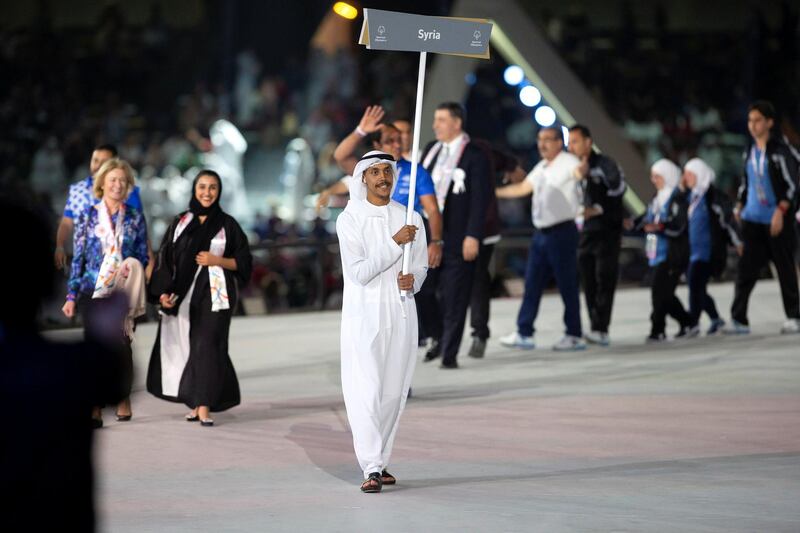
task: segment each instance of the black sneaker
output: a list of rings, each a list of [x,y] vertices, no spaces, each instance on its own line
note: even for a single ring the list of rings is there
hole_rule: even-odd
[[[481,339],[477,337],[473,337],[473,342],[467,356],[474,358],[484,358],[487,342],[485,339]]]
[[[689,339],[698,337],[700,333],[700,329],[699,325],[690,326],[682,327],[676,335],[675,338],[678,339]]]
[[[706,333],[707,336],[715,335],[723,329],[726,324],[724,320],[720,318],[712,320],[711,324]]]
[[[658,334],[650,334],[645,340],[645,344],[654,344],[667,342],[667,337],[663,332]]]
[[[429,362],[433,360],[438,358],[441,354],[440,345],[438,340],[432,340],[431,345],[424,357],[423,362]]]

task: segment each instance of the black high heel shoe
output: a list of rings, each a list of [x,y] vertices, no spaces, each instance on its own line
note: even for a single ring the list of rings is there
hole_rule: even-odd
[[[115,412],[116,416],[116,420],[122,422],[126,422],[131,420],[132,418],[132,414],[125,415],[121,415]]]

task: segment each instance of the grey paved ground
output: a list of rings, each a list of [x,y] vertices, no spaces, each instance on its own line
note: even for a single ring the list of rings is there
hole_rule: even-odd
[[[217,427],[207,429],[183,421],[184,407],[160,401],[141,391],[154,328],[140,327],[135,361],[140,371],[133,400],[134,421],[121,425],[106,412],[106,427],[98,433],[99,508],[102,530],[111,532],[254,531],[551,531],[800,531],[800,337],[777,334],[784,315],[776,284],[761,282],[750,305],[754,334],[741,338],[704,338],[650,349],[641,343],[648,330],[649,296],[645,289],[619,292],[612,327],[613,347],[562,356],[548,348],[560,336],[561,304],[556,296],[548,296],[542,306],[536,351],[519,352],[501,348],[495,339],[511,330],[520,300],[493,301],[491,325],[494,337],[485,360],[461,359],[462,369],[450,372],[420,362],[415,378],[414,395],[400,425],[392,468],[400,483],[376,496],[358,492],[360,476],[352,451],[338,381],[338,312],[234,320],[231,351],[245,398],[241,407],[216,415]],[[726,316],[733,287],[717,284],[711,289]]]

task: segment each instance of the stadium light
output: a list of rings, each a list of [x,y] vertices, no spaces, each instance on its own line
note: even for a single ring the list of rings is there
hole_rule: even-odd
[[[522,68],[516,65],[511,65],[505,69],[504,74],[504,79],[507,84],[511,86],[516,86],[523,82],[524,78],[524,72]]]
[[[531,85],[527,85],[520,90],[519,97],[523,104],[528,107],[534,107],[538,105],[541,101],[541,94],[539,90],[535,87]]]
[[[551,126],[555,123],[556,119],[556,113],[551,107],[547,106],[542,106],[535,110],[534,117],[536,121],[540,126],[545,127]]]
[[[333,7],[333,11],[340,16],[347,19],[351,20],[355,19],[358,15],[358,10],[353,6],[345,2],[336,2]]]

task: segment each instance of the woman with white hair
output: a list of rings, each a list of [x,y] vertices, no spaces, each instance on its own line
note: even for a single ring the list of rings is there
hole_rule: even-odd
[[[647,233],[646,250],[649,264],[653,269],[651,292],[652,305],[651,324],[651,332],[645,342],[654,343],[666,341],[665,327],[667,314],[679,322],[680,329],[676,337],[685,337],[690,321],[689,316],[675,293],[681,274],[686,270],[689,254],[689,247],[687,233],[687,208],[686,195],[678,187],[681,176],[681,169],[671,161],[666,159],[659,159],[651,168],[651,180],[657,191],[646,212],[641,218],[639,226]]]
[[[74,253],[68,283],[66,301],[62,309],[65,316],[72,318],[78,309],[84,317],[84,329],[105,329],[110,341],[123,355],[124,366],[123,387],[126,397],[117,405],[116,418],[120,422],[130,421],[132,416],[130,399],[133,371],[131,343],[133,338],[134,319],[145,313],[145,282],[144,270],[148,263],[147,230],[143,211],[124,203],[135,187],[133,170],[126,161],[113,157],[103,164],[94,177],[93,192],[99,203],[85,210],[75,222]],[[109,327],[105,324],[93,324],[86,320],[87,315],[100,322],[106,317],[102,310],[103,301],[118,292],[123,292],[127,296],[128,312],[123,323]],[[99,429],[103,425],[101,407],[96,405],[92,414],[92,426]]]
[[[740,251],[742,245],[732,223],[732,212],[731,203],[723,192],[713,186],[715,173],[707,163],[699,158],[694,158],[685,163],[681,189],[690,189],[689,198],[688,217],[690,252],[690,261],[687,273],[687,280],[689,287],[689,306],[690,326],[686,336],[694,337],[700,334],[699,319],[704,310],[712,321],[706,335],[712,335],[720,331],[726,322],[720,317],[713,299],[707,292],[707,285],[711,276],[719,277],[724,270],[727,262],[727,246],[729,242]]]

